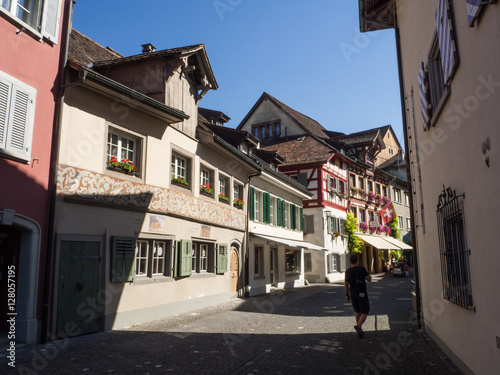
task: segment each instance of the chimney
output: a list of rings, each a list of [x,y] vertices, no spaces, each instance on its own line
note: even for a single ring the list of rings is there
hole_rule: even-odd
[[[154,52],[156,49],[154,45],[150,43],[145,44],[141,45],[142,49],[142,53],[146,54],[149,53]]]

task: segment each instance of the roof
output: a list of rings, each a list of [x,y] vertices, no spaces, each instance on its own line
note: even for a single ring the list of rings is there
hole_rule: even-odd
[[[358,0],[359,10],[359,23],[361,32],[365,32],[393,28],[395,24],[395,11],[394,0]]]
[[[74,62],[81,66],[89,66],[95,61],[115,59],[123,57],[122,55],[108,47],[107,48],[102,46],[73,28],[70,35],[70,38],[68,52],[68,58]]]
[[[344,142],[353,145],[367,143],[371,143],[375,141],[380,133],[380,128],[374,128],[376,129],[371,129],[342,136],[334,137],[333,140],[339,142]]]
[[[198,113],[202,115],[209,123],[214,123],[218,122],[225,123],[229,121],[231,119],[226,114],[220,111],[213,110],[200,107],[198,107]]]
[[[264,100],[269,100],[284,113],[301,128],[308,134],[314,135],[320,138],[326,139],[330,137],[329,136],[326,129],[315,120],[297,111],[283,103],[269,94],[264,92],[249,112],[237,127],[239,129],[243,126],[253,113]]]
[[[386,170],[389,169],[397,168],[402,167],[406,167],[406,165],[404,157],[400,154],[397,154],[392,157],[383,163],[378,166],[378,168]]]
[[[329,161],[333,155],[333,154],[337,152],[335,149],[324,142],[310,135],[306,135],[291,140],[287,140],[260,148],[263,150],[277,152],[286,159],[282,166],[301,164],[318,163],[318,162],[323,163]]]
[[[218,136],[222,138],[227,142],[233,146],[237,148],[242,141],[247,141],[255,145],[258,145],[258,140],[254,136],[249,133],[245,131],[229,128],[218,125],[214,125],[210,123],[199,113],[199,120],[202,116],[202,124],[211,131]]]

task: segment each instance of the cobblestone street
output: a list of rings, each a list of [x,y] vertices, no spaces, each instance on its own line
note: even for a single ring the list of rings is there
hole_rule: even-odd
[[[365,338],[359,339],[354,330],[354,315],[350,304],[345,301],[343,283],[311,285],[303,288],[280,291],[267,295],[232,301],[224,304],[119,331],[107,332],[20,349],[16,354],[16,369],[9,368],[4,352],[0,360],[2,374],[266,374],[460,374],[423,332],[418,330],[411,316],[411,278],[398,278],[379,273],[368,286],[371,308],[370,314],[364,326]]]

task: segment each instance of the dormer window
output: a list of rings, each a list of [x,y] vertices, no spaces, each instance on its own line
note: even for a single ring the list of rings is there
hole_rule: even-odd
[[[241,143],[240,146],[240,151],[241,151],[246,154],[248,154],[249,149],[248,148],[246,144]]]
[[[274,121],[258,124],[252,125],[252,134],[257,138],[262,140],[265,139],[271,139],[279,137],[281,133],[280,125],[280,121]]]

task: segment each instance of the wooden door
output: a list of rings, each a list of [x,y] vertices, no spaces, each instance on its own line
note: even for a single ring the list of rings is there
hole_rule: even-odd
[[[231,286],[231,291],[230,289],[231,296],[237,296],[238,294],[238,285],[239,265],[238,254],[237,250],[233,247],[231,249],[231,262],[230,266]]]
[[[98,332],[101,306],[100,305],[99,294],[100,244],[99,242],[61,241],[60,250],[59,281],[58,292],[57,325],[57,334],[58,338],[66,337],[74,332],[77,335],[83,335]],[[73,328],[69,333],[67,328],[69,323]]]

